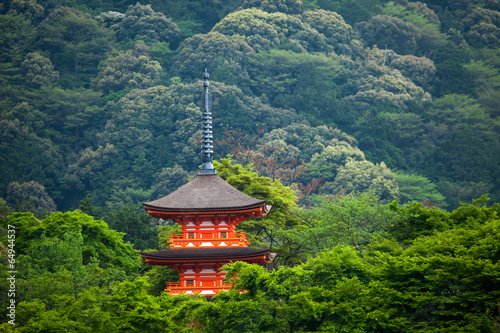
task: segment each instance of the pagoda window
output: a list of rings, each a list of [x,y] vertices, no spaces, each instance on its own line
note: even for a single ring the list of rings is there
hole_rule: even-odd
[[[186,280],[186,286],[194,286],[194,280]]]
[[[189,232],[188,234],[188,238],[193,239],[195,238],[195,234],[193,232]]]
[[[227,232],[221,232],[221,238],[227,238]]]

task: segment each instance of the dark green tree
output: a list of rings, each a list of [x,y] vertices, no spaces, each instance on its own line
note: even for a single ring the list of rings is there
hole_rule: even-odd
[[[180,40],[181,32],[175,23],[174,23],[162,13],[156,12],[151,8],[151,5],[142,5],[137,3],[133,6],[129,6],[123,18],[119,24],[120,28],[118,33],[121,38],[133,40],[141,40],[148,43],[161,42],[167,42],[174,48],[176,48]]]
[[[111,31],[102,27],[89,15],[70,7],[59,7],[50,14],[39,26],[37,30],[40,47],[51,53],[51,62],[60,70],[61,80],[61,84],[71,87],[77,87],[89,82],[91,76],[95,75],[99,62],[105,58],[106,52],[112,48],[113,44],[113,37]]]
[[[408,54],[414,54],[417,47],[417,43],[422,36],[416,27],[410,23],[407,23],[397,18],[385,15],[378,15],[369,19],[368,21],[359,23],[357,27],[363,39],[369,47],[376,45],[380,48],[384,48],[387,44],[387,48],[394,50],[396,53],[405,55]]]
[[[153,220],[144,210],[142,206],[130,202],[123,206],[113,206],[109,207],[103,218],[108,224],[110,228],[125,233],[123,240],[132,244],[135,249],[140,250],[153,249],[158,247],[158,232],[153,224]]]

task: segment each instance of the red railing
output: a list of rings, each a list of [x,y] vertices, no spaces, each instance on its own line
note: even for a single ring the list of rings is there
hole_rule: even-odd
[[[211,243],[215,246],[219,246],[223,242],[228,246],[235,246],[233,245],[245,246],[249,243],[245,234],[243,232],[239,233],[235,233],[235,237],[211,238],[187,238],[182,234],[169,234],[170,238],[168,243],[172,244],[171,248],[174,247],[185,247],[191,243],[198,247],[204,247],[200,244],[207,242]]]
[[[202,291],[208,291],[208,290],[212,291],[216,294],[224,290],[231,290],[232,285],[223,283],[216,286],[181,286],[181,282],[166,282],[167,288],[164,290],[171,294],[182,294],[190,291],[195,294],[201,294],[203,295]]]

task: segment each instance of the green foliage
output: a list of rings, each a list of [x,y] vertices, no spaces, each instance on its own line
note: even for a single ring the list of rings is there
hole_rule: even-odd
[[[310,4],[329,11],[338,13],[351,25],[361,21],[365,21],[372,17],[380,12],[379,6],[381,5],[381,1],[377,0],[357,0],[349,2],[342,1],[338,0],[306,0],[305,3],[310,3]]]
[[[25,76],[26,84],[33,86],[39,86],[50,83],[59,81],[59,72],[55,71],[52,62],[47,58],[36,52],[26,54],[25,60],[20,64]]]
[[[131,202],[130,202],[122,206],[111,206],[106,213],[103,218],[108,224],[111,229],[124,233],[124,241],[133,244],[134,248],[138,250],[143,250],[156,248],[158,245],[157,231],[152,224],[152,218],[145,212],[143,208]]]
[[[297,16],[288,15],[280,12],[268,13],[261,10],[252,8],[235,12],[228,15],[211,30],[226,35],[238,35],[243,36],[248,45],[256,51],[261,51],[276,48],[288,41],[294,43],[299,50],[306,50],[311,52],[326,51],[331,50],[332,46],[327,45],[325,37],[316,30],[307,25]]]
[[[164,168],[154,176],[155,182],[152,188],[153,192],[152,197],[155,200],[159,199],[175,191],[181,186],[185,184],[189,181],[189,173],[177,164],[170,168]]]
[[[440,206],[444,205],[445,197],[437,191],[436,184],[432,183],[425,177],[414,174],[406,174],[399,172],[393,174],[397,182],[399,189],[399,202],[404,203],[411,201],[422,201],[426,200],[433,204]]]
[[[2,144],[0,147],[0,163],[2,166],[2,171],[0,177],[0,189],[2,196],[6,195],[8,184],[15,179],[19,182],[35,181],[40,184],[46,187],[49,191],[53,189],[56,181],[60,173],[58,169],[62,162],[61,155],[54,148],[50,140],[41,138],[34,133],[29,129],[20,125],[19,120],[12,121],[0,120],[0,140]]]
[[[328,57],[320,55],[314,55],[307,53],[295,53],[283,50],[271,50],[267,52],[260,52],[249,60],[252,67],[251,73],[253,78],[252,89],[258,94],[266,94],[275,107],[292,108],[314,124],[319,125],[319,119],[338,118],[338,116],[333,115],[338,107],[336,96],[339,90],[333,80],[337,75],[339,67],[335,61]],[[315,101],[321,101],[318,105]]]
[[[357,143],[355,138],[335,128],[324,126],[311,127],[303,123],[295,123],[279,129],[273,130],[265,134],[261,141],[265,144],[275,141],[283,142],[285,145],[289,145],[295,147],[300,150],[299,158],[305,162],[309,162],[315,154],[319,154],[320,153],[329,146],[336,146],[336,145],[355,148]]]
[[[500,45],[500,29],[498,28],[500,23],[500,13],[496,10],[491,10],[486,8],[476,7],[463,19],[462,23],[464,26],[466,32],[465,37],[471,45],[479,48],[483,47],[490,48],[498,48]]]
[[[5,229],[7,223],[13,225],[16,229],[16,249],[18,254],[26,254],[30,247],[35,246],[39,243],[39,239],[44,233],[46,237],[64,239],[65,234],[81,229],[80,233],[83,239],[82,248],[82,263],[86,264],[92,261],[92,257],[98,259],[100,267],[104,269],[113,267],[119,268],[129,274],[136,272],[138,267],[138,255],[137,251],[133,250],[131,245],[123,243],[122,237],[125,234],[109,229],[107,224],[101,220],[94,220],[94,218],[76,210],[76,211],[64,213],[58,212],[52,214],[40,221],[35,218],[32,213],[14,213],[2,221]]]
[[[424,330],[446,331],[450,330],[464,332],[480,328],[486,332],[493,332],[498,319],[498,288],[494,282],[498,277],[498,248],[494,246],[498,241],[498,208],[490,209],[473,205],[465,205],[460,209],[469,212],[483,211],[483,215],[468,216],[469,224],[419,238],[406,250],[389,241],[373,243],[371,251],[363,259],[352,247],[338,246],[321,253],[307,263],[293,268],[283,268],[273,272],[267,272],[262,268],[244,263],[235,263],[228,268],[228,276],[234,276],[235,288],[229,292],[218,295],[214,301],[198,309],[200,323],[207,332],[247,330],[280,332],[299,331],[311,331],[418,332]]]
[[[432,51],[436,48],[444,45],[446,41],[446,36],[440,32],[440,22],[436,13],[425,4],[420,2],[409,2],[404,5],[396,5],[391,1],[384,5],[383,10],[384,14],[399,18],[405,22],[409,23],[418,29],[421,37],[417,40],[416,51],[420,54],[425,54]]]
[[[359,193],[361,194],[340,195],[322,200],[317,207],[312,207],[306,210],[301,211],[300,217],[303,221],[301,227],[283,232],[285,236],[299,248],[305,258],[316,255],[320,252],[342,244],[348,244],[361,253],[365,252],[366,246],[378,237],[387,237],[387,233],[401,218],[399,212],[391,211],[389,206],[381,204],[375,195],[368,193]]]
[[[43,49],[52,53],[51,59],[55,66],[63,71],[64,77],[64,84],[70,87],[81,86],[82,82],[89,82],[89,76],[95,74],[99,61],[105,58],[106,51],[112,47],[112,35],[110,31],[102,27],[87,14],[69,7],[60,7],[55,10],[42,22],[38,28],[38,36],[40,45]]]
[[[241,88],[248,86],[250,78],[247,71],[244,67],[247,57],[255,53],[255,52],[241,36],[229,36],[216,32],[212,32],[204,35],[196,35],[183,41],[179,47],[177,55],[173,58],[172,74],[188,79],[201,78],[200,72],[200,68],[210,68],[210,78],[230,84],[238,84]]]
[[[309,174],[317,177],[321,177],[330,182],[335,180],[340,167],[345,165],[349,161],[364,161],[365,159],[363,152],[356,148],[351,147],[347,145],[338,145],[334,146],[327,146],[320,153],[316,153],[313,155],[309,164]]]
[[[352,159],[348,159],[345,165],[341,166],[333,182],[326,184],[322,191],[329,194],[363,192],[371,192],[378,196],[384,202],[389,202],[397,198],[399,193],[398,185],[391,172],[383,161],[379,164],[374,164],[365,160],[357,161]]]
[[[244,0],[241,7],[246,8],[258,8],[264,11],[272,13],[275,12],[280,12],[292,14],[298,14],[302,13],[303,9],[303,5],[301,0],[270,0],[266,1],[250,0]]]
[[[52,198],[48,194],[42,185],[33,181],[21,183],[15,182],[10,183],[7,189],[7,197],[6,195],[7,202],[19,212],[34,212],[38,217],[42,217],[56,210],[56,206]]]
[[[181,32],[177,26],[168,18],[164,14],[156,12],[152,9],[150,5],[142,5],[138,3],[133,6],[129,6],[124,17],[119,24],[120,28],[118,33],[121,38],[127,38],[131,40],[141,40],[150,43],[163,42],[167,42],[175,47],[178,44]]]
[[[133,88],[144,89],[154,85],[159,80],[160,72],[163,70],[158,62],[150,59],[149,54],[150,48],[142,44],[136,44],[133,50],[129,50],[125,53],[112,58],[107,58],[105,67],[100,70],[98,75],[92,82],[94,87],[106,93],[119,91],[128,88]]]
[[[402,56],[398,58],[391,61],[390,66],[395,68],[399,70],[404,76],[408,78],[417,85],[422,87],[427,91],[431,89],[432,85],[431,85],[435,77],[436,72],[436,68],[431,60],[425,57],[417,57],[410,55]]]
[[[448,95],[434,101],[427,110],[426,115],[431,121],[431,127],[434,131],[433,138],[435,149],[426,161],[428,165],[424,168],[425,174],[432,180],[443,177],[452,182],[471,182],[478,183],[482,180],[491,179],[490,177],[496,177],[498,170],[497,152],[500,148],[498,137],[492,130],[498,127],[497,119],[492,119],[476,101],[466,96],[460,95]],[[462,199],[456,195],[452,196],[464,201],[473,199],[467,196]],[[481,165],[481,168],[474,168],[473,165]],[[451,206],[456,206],[456,203],[450,202]]]
[[[387,45],[387,47],[399,54],[413,54],[416,50],[418,41],[421,37],[421,35],[417,29],[411,23],[407,23],[397,18],[385,15],[377,15],[364,22],[358,24],[358,28],[364,40],[368,46],[376,45],[381,48]]]
[[[450,228],[450,223],[446,212],[434,206],[423,206],[422,203],[416,201],[400,206],[395,201],[390,204],[391,209],[400,215],[401,219],[390,228],[390,235],[396,239],[400,243],[406,245],[418,237],[431,235],[436,231],[443,231]]]
[[[43,86],[37,91],[33,93],[33,106],[39,110],[43,110],[44,114],[43,118],[45,126],[43,134],[54,142],[62,153],[69,151],[76,153],[95,139],[87,135],[86,130],[96,125],[102,117],[101,113],[102,109],[99,104],[101,93],[88,89],[82,87],[74,89],[66,89],[57,87]]]
[[[476,328],[480,325],[484,331],[493,332],[495,323],[498,317],[498,289],[491,281],[498,277],[498,250],[491,247],[498,242],[498,206],[490,209],[477,207],[475,204],[463,206],[451,214],[458,223],[455,216],[461,213],[482,210],[491,214],[480,216],[469,215],[467,219],[468,224],[427,237],[422,237],[415,240],[412,246],[396,257],[385,254],[378,254],[377,260],[385,258],[376,273],[377,278],[385,281],[386,285],[401,292],[402,302],[409,305],[405,309],[401,308],[397,311],[406,315],[413,322],[415,332],[424,329],[465,331]]]

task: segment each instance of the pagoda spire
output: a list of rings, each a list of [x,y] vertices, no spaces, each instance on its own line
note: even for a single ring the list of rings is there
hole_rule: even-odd
[[[202,159],[203,163],[200,170],[199,169],[199,174],[217,174],[212,162],[213,160],[213,152],[212,119],[211,115],[212,107],[212,95],[208,92],[209,82],[209,75],[206,68],[203,76],[204,82],[204,87],[202,111]]]

